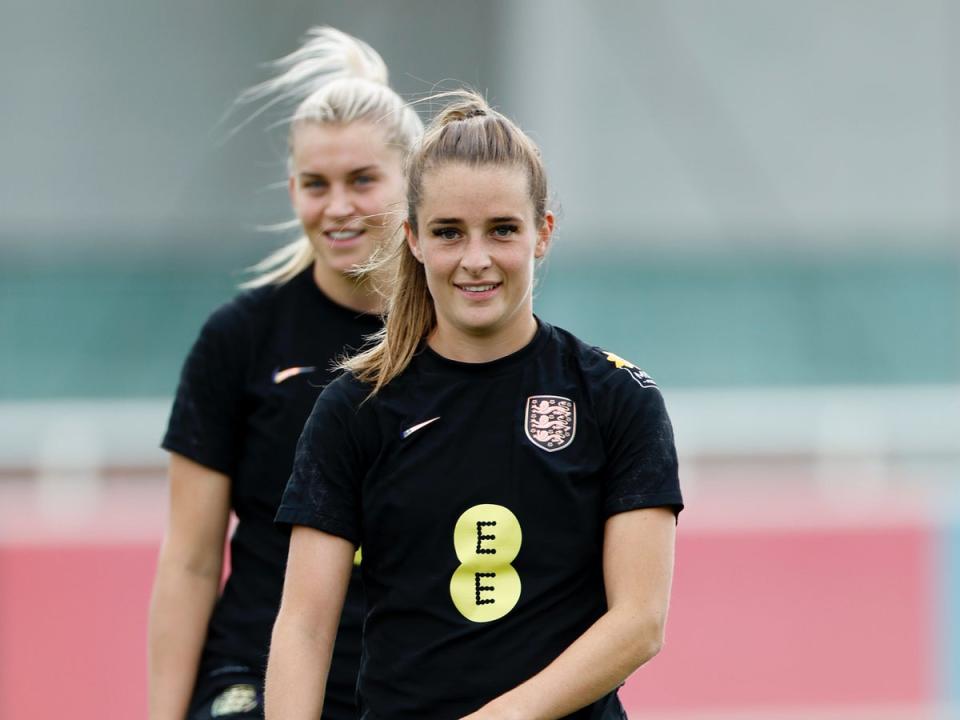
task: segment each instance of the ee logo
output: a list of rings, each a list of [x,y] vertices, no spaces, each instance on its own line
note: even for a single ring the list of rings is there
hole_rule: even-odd
[[[454,547],[460,564],[450,580],[450,594],[456,608],[468,620],[480,623],[499,619],[512,610],[518,601],[521,593],[521,581],[516,569],[511,565],[519,552],[522,540],[521,527],[515,515],[504,506],[493,504],[482,504],[471,507],[460,516],[454,528]]]

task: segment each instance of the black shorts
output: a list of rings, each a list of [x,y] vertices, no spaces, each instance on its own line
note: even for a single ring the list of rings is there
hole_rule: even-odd
[[[248,667],[237,665],[212,666],[208,664],[200,670],[186,720],[264,720],[264,676]],[[353,695],[353,687],[345,688],[328,686],[322,720],[356,720],[358,715],[355,703],[348,699]]]
[[[627,716],[616,692],[615,691],[597,703],[591,715],[591,720],[627,720]]]

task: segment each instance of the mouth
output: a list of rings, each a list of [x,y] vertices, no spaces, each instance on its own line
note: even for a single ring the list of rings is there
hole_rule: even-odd
[[[355,243],[365,234],[365,230],[360,229],[354,230],[331,230],[322,232],[327,242],[335,246],[347,246]]]
[[[501,282],[490,282],[486,283],[455,284],[455,287],[465,296],[474,300],[482,300],[493,296],[502,284]]]

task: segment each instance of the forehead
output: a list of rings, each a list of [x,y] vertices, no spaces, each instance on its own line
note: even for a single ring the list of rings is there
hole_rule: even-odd
[[[519,165],[483,165],[475,166],[458,163],[448,163],[426,170],[423,175],[420,210],[424,220],[429,220],[429,216],[467,218],[477,216],[483,217],[533,214],[533,206],[526,169]]]
[[[291,156],[295,172],[303,172],[325,175],[332,175],[350,172],[355,169],[372,165],[387,166],[395,165],[399,168],[400,152],[388,145],[384,128],[370,122],[356,121],[348,124],[307,122],[299,124],[293,128]]]

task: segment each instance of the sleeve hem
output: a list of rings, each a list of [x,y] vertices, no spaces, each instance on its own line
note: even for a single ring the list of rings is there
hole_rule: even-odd
[[[342,538],[350,542],[357,548],[362,544],[358,535],[349,525],[328,516],[314,514],[299,508],[281,505],[278,510],[275,519],[275,523],[289,526],[300,525],[313,528]]]
[[[164,450],[178,454],[194,462],[210,469],[228,476],[233,476],[234,469],[230,461],[226,461],[201,451],[185,440],[181,441],[176,438],[165,437],[160,446]]]
[[[667,506],[673,510],[675,515],[679,515],[684,506],[681,494],[677,492],[634,495],[628,495],[606,503],[604,510],[606,517],[636,509]]]

